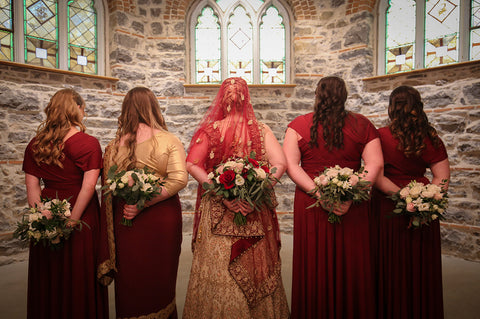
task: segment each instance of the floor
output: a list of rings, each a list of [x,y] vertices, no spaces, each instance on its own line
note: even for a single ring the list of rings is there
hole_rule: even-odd
[[[480,318],[480,273],[480,263],[467,261],[449,256],[443,256],[443,275],[445,319],[465,319]],[[0,319],[17,319],[25,318],[26,295],[27,261],[6,265],[0,267]],[[180,319],[182,314],[188,281],[192,256],[190,248],[191,236],[184,236],[177,283],[177,303]],[[291,291],[292,250],[293,240],[292,235],[283,235],[281,256],[283,264],[282,274],[288,299],[290,299]],[[115,318],[113,295],[113,285],[110,285],[110,317]]]

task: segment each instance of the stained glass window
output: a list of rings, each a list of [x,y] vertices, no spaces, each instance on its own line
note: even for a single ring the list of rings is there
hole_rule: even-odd
[[[252,40],[253,36],[253,29],[251,19],[242,6],[237,6],[230,18],[227,35],[228,41],[228,77],[235,76],[244,78],[247,83],[253,83],[252,69],[253,67],[253,44]]]
[[[236,76],[244,78],[250,84],[286,84],[289,80],[289,76],[286,71],[289,61],[289,50],[287,46],[290,42],[288,13],[278,0],[247,0],[243,1],[221,0],[204,0],[191,7],[192,12],[190,23],[192,53],[190,57],[192,62],[191,71],[191,80],[198,84],[219,83],[227,77]]]
[[[386,26],[386,74],[412,70],[414,66],[415,36],[416,5],[414,0],[391,0],[387,11]]]
[[[68,15],[69,61],[69,70],[93,74],[97,73],[96,70],[97,63],[96,24],[96,13],[93,7],[93,1],[89,0],[68,1]]]
[[[432,67],[451,63],[458,62],[458,50],[459,20],[460,13],[459,0],[440,0],[436,1],[426,1],[426,8],[425,31],[425,67]]]
[[[480,59],[480,0],[471,0],[471,5],[470,40],[470,60],[476,60]]]
[[[195,45],[196,49],[195,53],[196,79],[196,83],[219,83],[221,80],[220,65],[221,60],[220,41],[220,26],[218,20],[218,18],[211,7],[205,7],[198,19],[195,30]]]
[[[262,23],[260,26],[260,55],[261,77],[261,84],[285,83],[285,28],[283,24],[283,19],[279,14],[278,10],[274,7],[270,7],[262,18]]]
[[[12,1],[8,0],[0,0],[0,60],[13,60],[13,31],[12,8]]]
[[[52,0],[25,0],[24,14],[25,31],[25,62],[31,64],[49,67],[58,67],[58,61],[57,57],[58,51],[58,38],[57,5],[56,1]]]

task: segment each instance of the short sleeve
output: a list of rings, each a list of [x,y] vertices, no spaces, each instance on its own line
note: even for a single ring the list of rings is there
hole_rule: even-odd
[[[88,171],[94,169],[100,169],[103,167],[102,158],[102,153],[100,145],[97,139],[89,135],[85,134],[77,133],[78,137],[74,136],[75,138],[68,143],[69,151],[71,158],[74,162],[77,167],[84,171]]]
[[[34,140],[30,141],[30,142],[25,150],[23,163],[22,165],[22,169],[25,173],[39,177],[38,174],[38,166],[35,161],[34,159],[33,152],[33,144]]]
[[[429,164],[433,164],[439,162],[448,158],[448,155],[444,144],[442,140],[439,138],[439,144],[437,148],[434,147],[429,138],[427,138],[426,141],[427,146],[425,150],[422,155],[423,160],[427,163]]]
[[[312,122],[311,119],[313,114],[309,112],[309,114],[299,116],[293,120],[293,121],[288,124],[288,127],[296,131],[305,141],[309,141],[310,139],[310,127],[312,126]]]

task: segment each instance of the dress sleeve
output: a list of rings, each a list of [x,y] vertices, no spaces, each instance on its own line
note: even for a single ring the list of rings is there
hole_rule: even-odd
[[[26,149],[24,154],[24,158],[23,162],[22,169],[25,173],[39,177],[38,174],[38,167],[34,159],[33,154],[32,143],[33,145],[33,139],[28,145]]]
[[[84,171],[95,169],[101,169],[103,165],[102,164],[102,151],[99,143],[97,139],[91,136],[85,134],[85,137],[78,141],[75,145],[74,161],[77,166]]]
[[[438,147],[436,148],[434,147],[429,138],[426,139],[427,147],[425,151],[424,151],[422,156],[425,162],[429,164],[433,164],[439,162],[448,158],[448,155],[444,144],[442,140],[439,138],[440,143]]]
[[[172,136],[169,140],[168,151],[168,159],[166,171],[165,188],[170,195],[173,195],[177,193],[186,186],[188,179],[188,175],[185,162],[186,157],[184,148],[182,143],[176,136]]]
[[[203,131],[192,145],[189,151],[189,153],[186,161],[205,169],[205,165],[209,148],[209,140],[207,134]]]

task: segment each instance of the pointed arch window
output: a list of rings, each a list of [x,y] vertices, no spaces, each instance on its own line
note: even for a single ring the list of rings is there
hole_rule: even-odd
[[[191,63],[190,74],[191,81],[197,84],[212,84],[219,83],[227,77],[236,76],[242,77],[250,84],[285,84],[289,82],[289,77],[286,71],[290,62],[290,48],[289,15],[281,1],[248,0],[244,1],[220,0],[202,0],[193,6],[189,16],[190,40],[190,59]]]
[[[479,32],[480,10],[480,0],[382,0],[379,7],[379,48],[385,48],[378,53],[378,65],[379,73],[389,74],[439,66],[466,61],[480,59],[480,39]]]
[[[104,25],[103,21],[104,9],[103,0],[26,0],[20,1],[0,0],[0,60],[7,60],[34,65],[73,71],[89,74],[95,74],[104,75]]]

